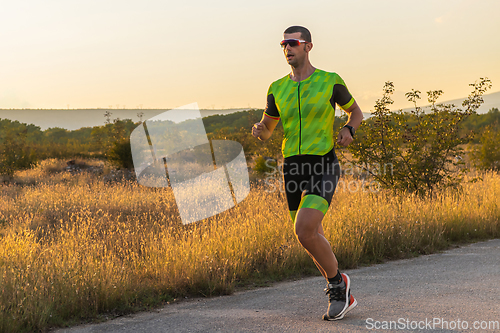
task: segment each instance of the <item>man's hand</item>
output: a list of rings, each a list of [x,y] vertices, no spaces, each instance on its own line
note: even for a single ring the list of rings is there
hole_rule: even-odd
[[[263,116],[260,122],[254,124],[252,128],[252,135],[262,141],[269,139],[274,129],[278,123],[279,122],[278,120],[274,120],[271,118],[267,116],[263,115]]]
[[[258,139],[264,130],[264,126],[265,126],[263,123],[259,122],[260,123],[255,123],[252,128],[252,135]]]
[[[348,146],[353,140],[349,129],[345,127],[344,127],[339,131],[337,143],[342,146]]]
[[[352,127],[356,130],[360,125],[363,119],[363,114],[355,100],[354,103],[347,109],[345,111],[348,115],[348,120],[347,124]],[[351,135],[351,131],[346,127],[342,127],[339,132],[337,143],[342,146],[347,146],[353,141],[353,137]]]

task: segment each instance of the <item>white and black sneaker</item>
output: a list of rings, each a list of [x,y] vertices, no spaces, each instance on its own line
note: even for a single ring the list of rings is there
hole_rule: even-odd
[[[343,318],[345,314],[354,308],[357,304],[356,299],[351,295],[350,290],[350,280],[347,274],[341,273],[342,281],[338,284],[333,284],[329,283],[325,289],[326,293],[329,297],[329,304],[327,312],[323,316],[323,320],[338,320]]]

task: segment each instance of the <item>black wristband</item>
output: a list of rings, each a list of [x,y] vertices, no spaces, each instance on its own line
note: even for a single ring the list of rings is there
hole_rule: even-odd
[[[348,125],[346,125],[342,126],[348,128],[352,137],[353,138],[354,138],[355,132],[355,130],[352,126]]]

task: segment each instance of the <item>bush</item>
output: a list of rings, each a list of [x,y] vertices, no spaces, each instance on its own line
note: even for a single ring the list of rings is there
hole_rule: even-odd
[[[428,100],[431,105],[431,112],[426,114],[417,104],[421,91],[413,90],[406,94],[407,99],[415,104],[415,109],[408,113],[390,111],[389,107],[393,102],[390,96],[394,90],[393,82],[387,82],[384,87],[383,97],[376,102],[374,116],[360,126],[357,139],[348,147],[359,165],[374,177],[385,188],[391,189],[397,192],[411,192],[420,195],[431,194],[437,186],[445,187],[456,186],[460,183],[461,175],[455,171],[463,164],[463,159],[459,158],[463,153],[463,149],[459,146],[470,141],[471,135],[460,135],[459,126],[464,119],[475,112],[483,102],[482,96],[491,86],[490,80],[482,77],[479,82],[470,85],[475,89],[463,103],[464,110],[458,108],[454,105],[435,104],[442,91],[428,91]]]
[[[500,133],[495,129],[498,128],[498,123],[493,125],[489,125],[483,132],[480,137],[480,145],[475,147],[472,153],[472,157],[474,166],[480,169],[487,170],[493,170],[500,171]]]
[[[133,168],[133,161],[131,149],[130,139],[128,138],[121,141],[117,141],[112,144],[112,148],[109,150],[108,157],[109,162],[120,168],[131,169]]]
[[[37,164],[37,158],[34,150],[29,147],[26,142],[27,133],[28,131],[26,126],[21,125],[21,128],[11,129],[6,129],[2,134],[0,138],[0,175],[6,176],[8,179],[12,178],[14,172],[18,170],[28,169]]]

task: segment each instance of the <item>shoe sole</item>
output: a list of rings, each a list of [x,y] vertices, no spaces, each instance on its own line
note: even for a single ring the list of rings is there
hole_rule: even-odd
[[[342,273],[341,275],[346,283],[346,297],[349,295],[349,306],[348,306],[335,317],[331,318],[330,318],[326,312],[323,316],[323,319],[326,320],[331,321],[338,320],[342,319],[345,315],[347,313],[355,307],[357,306],[357,302],[355,298],[351,295],[350,295],[350,279],[347,274]],[[352,298],[352,303],[351,301]]]

